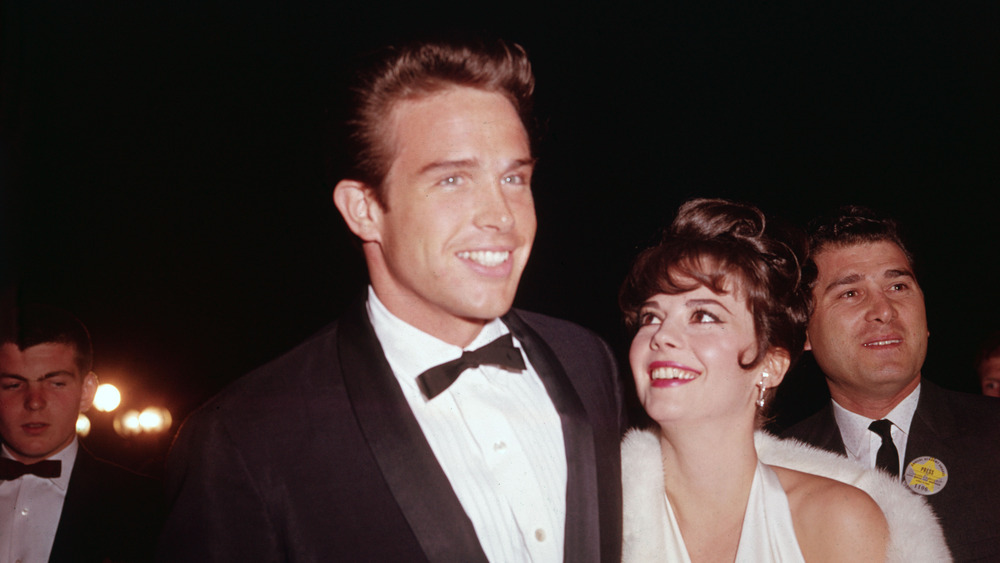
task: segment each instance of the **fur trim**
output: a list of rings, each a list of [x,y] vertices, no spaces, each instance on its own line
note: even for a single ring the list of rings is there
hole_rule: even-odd
[[[864,468],[844,456],[815,448],[794,440],[781,440],[765,432],[757,432],[754,438],[759,458],[764,463],[831,478],[860,488],[873,498],[886,516],[890,534],[887,562],[948,562],[952,560],[936,517],[924,498],[911,492],[899,481],[877,471]],[[666,552],[665,515],[662,510],[663,480],[662,460],[658,436],[654,431],[633,429],[625,437],[622,446],[623,507],[624,513],[623,562],[648,562],[662,560]]]
[[[887,558],[888,562],[952,562],[939,522],[925,498],[909,491],[901,481],[879,471],[865,468],[842,455],[816,448],[793,439],[782,440],[766,432],[758,431],[754,437],[759,458],[763,463],[788,468],[829,478],[852,485],[866,492],[880,507],[888,522],[890,537]]]
[[[650,431],[632,429],[623,439],[621,457],[622,464],[623,520],[623,546],[622,563],[644,563],[662,560],[667,552],[665,528],[666,524],[666,515],[663,509],[664,481],[662,456],[658,436]]]

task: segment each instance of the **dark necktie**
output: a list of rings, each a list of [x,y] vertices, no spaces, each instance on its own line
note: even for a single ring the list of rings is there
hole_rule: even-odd
[[[891,432],[892,423],[887,419],[873,421],[868,428],[882,438],[882,443],[876,454],[876,467],[880,468],[897,477],[899,476],[899,462],[898,451],[895,446],[892,439]]]
[[[460,358],[438,365],[427,370],[417,377],[418,384],[423,394],[428,400],[433,398],[448,388],[465,370],[487,365],[502,367],[512,370],[522,370],[526,368],[520,349],[514,348],[512,335],[509,333],[474,351],[465,351]]]
[[[31,464],[25,464],[15,460],[6,458],[0,458],[0,480],[14,480],[26,474],[33,474],[40,477],[49,478],[55,478],[60,476],[61,472],[61,461],[57,460],[45,460]]]

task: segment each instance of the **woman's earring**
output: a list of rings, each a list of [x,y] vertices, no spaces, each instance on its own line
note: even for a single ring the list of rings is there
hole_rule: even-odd
[[[761,381],[756,384],[759,388],[759,396],[756,402],[756,404],[759,408],[763,408],[765,404],[766,381],[769,375],[766,371],[762,372],[762,377]]]

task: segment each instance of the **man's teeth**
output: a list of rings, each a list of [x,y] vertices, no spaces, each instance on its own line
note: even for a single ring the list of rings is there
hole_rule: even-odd
[[[691,380],[698,376],[693,372],[676,368],[661,367],[652,370],[651,375],[652,379],[657,380],[674,379]]]
[[[506,261],[510,255],[510,251],[462,251],[457,254],[458,258],[470,260],[484,266],[491,267],[496,266]]]
[[[893,339],[889,340],[884,340],[873,342],[863,344],[865,347],[878,346],[882,346],[901,343],[903,341],[900,339]]]

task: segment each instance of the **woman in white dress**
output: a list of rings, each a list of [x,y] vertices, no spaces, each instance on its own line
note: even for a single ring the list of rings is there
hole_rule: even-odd
[[[623,484],[625,500],[625,559],[640,561],[884,561],[887,551],[890,529],[879,505],[862,490],[835,480],[760,462],[754,439],[764,403],[804,348],[808,303],[806,289],[801,286],[799,241],[787,235],[777,239],[759,209],[721,200],[694,200],[683,205],[661,243],[639,255],[622,289],[620,299],[628,327],[635,332],[629,355],[639,400],[658,428],[630,433],[623,446]]]

